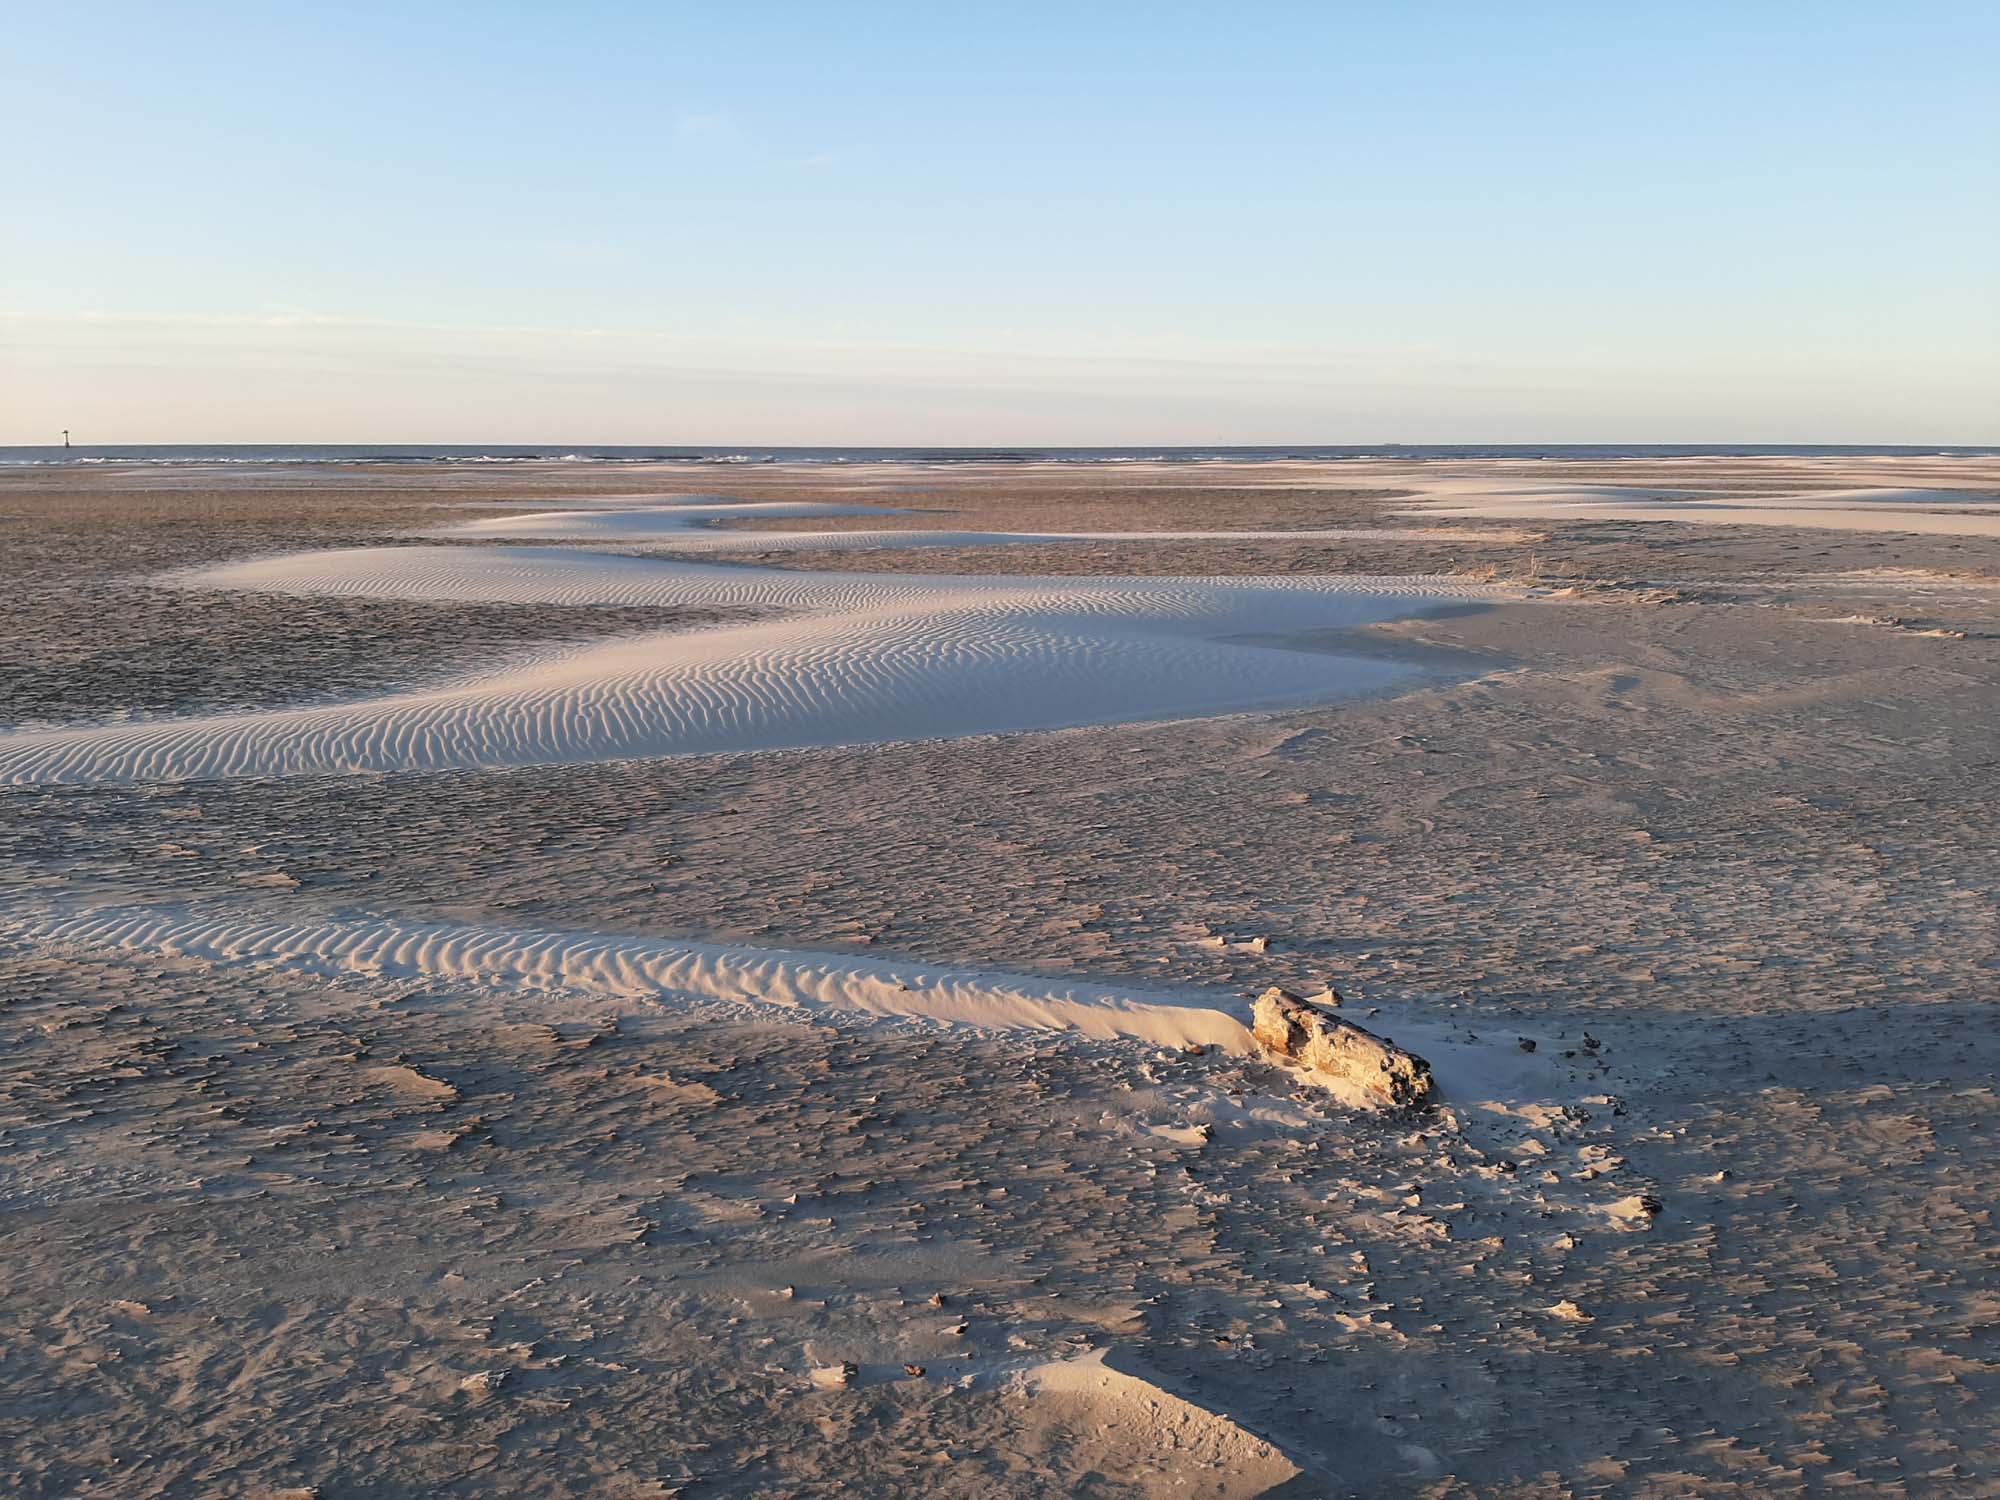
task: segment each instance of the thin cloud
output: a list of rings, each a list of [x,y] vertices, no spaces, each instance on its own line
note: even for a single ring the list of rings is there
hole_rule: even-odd
[[[700,142],[738,139],[742,133],[733,118],[725,114],[715,113],[689,113],[677,116],[670,125],[669,132],[672,139],[682,142]]]

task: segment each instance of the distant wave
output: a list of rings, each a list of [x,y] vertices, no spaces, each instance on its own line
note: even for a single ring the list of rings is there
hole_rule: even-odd
[[[1856,446],[1687,444],[1673,445],[1559,444],[1511,445],[1381,445],[1281,446],[940,448],[927,446],[734,448],[669,446],[295,445],[194,445],[0,446],[0,467],[122,464],[156,466],[324,464],[532,464],[578,463],[722,465],[907,463],[936,465],[1119,464],[1196,464],[1206,462],[1336,462],[1347,460],[1577,459],[1729,457],[2000,457],[2000,447],[1913,445]]]

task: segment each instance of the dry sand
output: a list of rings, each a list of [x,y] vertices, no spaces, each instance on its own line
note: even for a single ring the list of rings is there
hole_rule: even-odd
[[[826,530],[948,533],[905,548],[706,551],[800,574],[1239,577],[1456,574],[1480,607],[1393,617],[1338,645],[1452,668],[1360,699],[1190,720],[888,744],[417,772],[21,785],[0,791],[0,1300],[0,1493],[66,1495],[1987,1496],[1999,1464],[1993,1212],[2000,543],[1992,537],[1550,514],[1524,521],[1406,516],[1467,465],[727,472],[732,497],[871,512],[805,517]],[[513,601],[170,587],[159,576],[327,547],[392,548],[484,516],[610,511],[693,488],[686,471],[560,469],[0,474],[0,724],[30,729],[369,701],[522,670],[550,644],[768,625],[766,603]],[[1448,1106],[1423,1121],[1371,1119],[1230,1043],[1252,993],[1329,982],[1356,1017],[1433,1058]],[[1727,461],[1648,470],[1635,484],[1736,499],[1898,488],[1993,494],[1994,467]],[[1494,469],[1488,487],[1634,485],[1614,464]],[[1204,1043],[1087,1018],[1214,1015]],[[670,570],[673,536],[609,543]],[[734,528],[801,532],[797,509]],[[1110,541],[1125,531],[1257,534]]]

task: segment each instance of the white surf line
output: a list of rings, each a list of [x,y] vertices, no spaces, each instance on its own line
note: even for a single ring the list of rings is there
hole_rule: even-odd
[[[1398,514],[1414,517],[1546,520],[1593,520],[1779,526],[1905,534],[2000,537],[2000,498],[1991,491],[1883,487],[1806,489],[1788,493],[1735,495],[1709,490],[1460,477],[1406,480],[1418,503],[1399,508]]]
[[[749,608],[790,611],[785,617],[686,632],[665,632],[566,650],[437,689],[306,708],[0,735],[0,784],[70,784],[472,768],[881,743],[1184,718],[1323,703],[1413,685],[1427,674],[1414,662],[1324,650],[1325,634],[1432,613],[1459,603],[1523,597],[1520,593],[1444,577],[1036,578],[792,572],[553,548],[407,546],[306,553],[179,575],[181,585],[415,600]]]
[[[911,961],[868,961],[837,955],[570,932],[537,932],[457,925],[287,920],[238,911],[201,916],[177,909],[119,906],[10,917],[0,921],[0,934],[11,942],[164,955],[235,967],[275,967],[322,976],[497,985],[529,991],[564,991],[650,1001],[684,1000],[779,1007],[792,1012],[826,1010],[1002,1030],[1066,1031],[1101,1040],[1138,1040],[1165,1047],[1206,1046],[1245,1056],[1259,1050],[1242,1020],[1197,998],[1143,993],[1103,983],[1064,982]]]

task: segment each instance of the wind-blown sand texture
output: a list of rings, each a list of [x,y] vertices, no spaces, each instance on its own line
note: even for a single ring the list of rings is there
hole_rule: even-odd
[[[1656,465],[1292,465],[729,473],[730,493],[792,513],[659,498],[698,488],[683,469],[0,475],[0,708],[12,748],[66,743],[81,780],[31,776],[0,796],[0,1492],[43,1500],[76,1495],[1424,1497],[1981,1497],[1998,1469],[1991,1257],[1996,1083],[2000,555],[1987,537],[1585,516],[1463,521],[1470,543],[1398,517],[1441,479],[1761,496],[1889,487],[1992,493],[1990,463],[1715,460]],[[465,692],[648,640],[663,658],[733,631],[842,630],[877,606],[952,623],[967,592],[997,622],[1046,630],[1056,598],[1107,652],[1249,651],[1415,670],[1362,694],[1069,730],[351,774],[87,779],[117,738]],[[1240,1044],[1252,996],[1332,984],[1347,1016],[1430,1059],[1443,1100],[1424,1117],[1366,1117]],[[506,518],[668,510],[622,536],[466,534],[474,503]],[[788,546],[752,568],[765,528],[967,536],[967,545]]]

